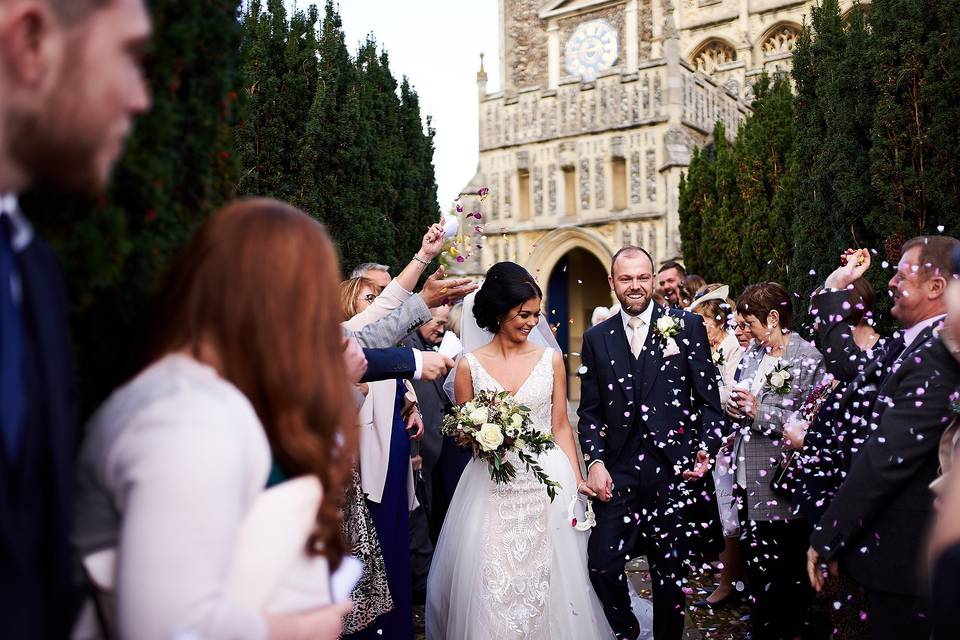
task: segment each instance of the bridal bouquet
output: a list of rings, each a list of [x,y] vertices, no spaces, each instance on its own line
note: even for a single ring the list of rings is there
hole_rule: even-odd
[[[474,457],[487,462],[492,480],[499,484],[506,484],[516,477],[517,471],[512,462],[506,459],[507,453],[514,453],[530,472],[545,486],[551,501],[555,498],[559,484],[548,476],[536,460],[537,456],[554,447],[555,443],[551,435],[537,430],[532,423],[529,409],[515,400],[509,393],[485,390],[478,393],[473,400],[454,407],[452,413],[443,418],[442,433],[453,436],[461,447],[471,449]]]

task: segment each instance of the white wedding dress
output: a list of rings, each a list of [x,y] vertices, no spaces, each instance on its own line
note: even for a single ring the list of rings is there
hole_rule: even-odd
[[[587,533],[573,529],[567,510],[575,494],[575,478],[567,456],[556,446],[538,459],[547,474],[562,485],[552,503],[544,487],[511,453],[511,460],[518,471],[516,479],[504,485],[491,481],[486,461],[473,460],[466,466],[446,515],[428,578],[426,613],[426,636],[428,640],[586,640],[614,637],[589,580],[587,565]],[[533,423],[540,431],[551,432],[553,383],[552,350],[547,347],[514,398],[530,409]],[[467,355],[475,390],[504,390],[471,353]]]

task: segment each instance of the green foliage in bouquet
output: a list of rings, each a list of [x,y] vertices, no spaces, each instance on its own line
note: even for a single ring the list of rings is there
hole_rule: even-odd
[[[512,452],[546,489],[551,502],[555,499],[559,484],[547,475],[537,461],[537,457],[556,446],[551,434],[537,430],[531,422],[529,408],[517,402],[509,393],[484,390],[477,394],[473,400],[456,406],[444,419],[441,427],[444,434],[454,437],[461,447],[470,449],[475,458],[487,461],[491,479],[498,484],[506,484],[516,478],[517,469],[507,457]]]

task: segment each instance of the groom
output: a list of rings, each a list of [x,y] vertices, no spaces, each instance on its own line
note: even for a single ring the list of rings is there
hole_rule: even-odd
[[[652,580],[655,640],[680,640],[683,631],[685,600],[681,585],[685,577],[688,541],[699,525],[684,521],[685,491],[710,468],[709,457],[719,450],[723,419],[718,390],[719,379],[701,317],[679,310],[660,307],[651,301],[655,284],[654,263],[645,249],[629,246],[618,251],[613,258],[609,280],[623,310],[585,333],[582,350],[581,401],[578,412],[580,444],[589,470],[587,483],[600,500],[595,506],[597,524],[589,540],[588,557],[591,581],[618,639],[638,638],[640,627],[631,609],[624,569],[627,560],[646,554]]]

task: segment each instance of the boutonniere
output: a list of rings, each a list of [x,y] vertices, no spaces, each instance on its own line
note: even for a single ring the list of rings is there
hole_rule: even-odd
[[[725,358],[723,353],[722,348],[718,348],[715,352],[712,353],[712,360],[714,364],[718,367],[723,367],[725,363]]]
[[[792,375],[788,369],[783,365],[778,363],[766,377],[766,387],[770,390],[779,395],[785,395],[789,392]]]
[[[682,321],[667,314],[665,314],[656,320],[655,327],[656,333],[666,339],[671,339],[680,332],[683,327]]]

